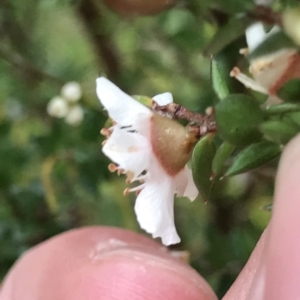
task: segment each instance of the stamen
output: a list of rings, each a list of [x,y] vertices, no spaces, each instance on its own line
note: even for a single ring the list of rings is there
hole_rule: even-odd
[[[118,168],[117,173],[118,177],[119,176],[125,173],[125,170],[120,168]]]
[[[141,191],[146,185],[145,183],[140,185],[130,189],[130,193],[131,192]]]
[[[123,190],[123,195],[125,196],[129,195],[130,191],[130,188],[125,188],[124,192]]]
[[[231,70],[230,75],[231,77],[235,77],[239,75],[240,73],[240,69],[238,67],[235,67]]]
[[[214,114],[214,109],[211,105],[210,107],[207,107],[205,111],[206,115],[211,116]]]
[[[100,130],[100,134],[101,134],[107,138],[110,137],[110,136],[112,132],[113,131],[108,128],[103,128]]]
[[[247,55],[249,54],[249,48],[243,48],[239,50],[239,53],[246,56]]]
[[[118,165],[113,164],[115,163],[110,163],[108,166],[108,170],[113,173],[114,172],[118,170],[119,170],[117,166]]]
[[[268,91],[258,83],[254,80],[246,75],[240,72],[239,68],[235,67],[234,67],[230,74],[231,77],[234,77],[248,88],[252,89],[253,90],[264,94],[268,94]]]
[[[147,177],[146,173],[145,175],[142,175],[138,176],[136,180],[141,181],[139,182],[143,182]]]
[[[255,75],[266,69],[271,68],[273,64],[272,61],[262,60],[261,60],[254,63],[252,63],[249,69],[250,72],[254,75]]]
[[[133,178],[134,178],[134,173],[131,171],[127,171],[126,176],[127,176],[126,183],[129,184],[131,183]]]
[[[146,185],[147,184],[142,184],[133,188],[126,188],[123,193],[124,196],[125,194],[125,196],[132,192],[136,192],[137,196],[141,191]]]
[[[133,182],[134,181],[139,181],[140,183],[144,183],[147,177],[147,175],[146,174],[140,175],[134,180],[133,179],[134,175],[130,170],[128,173],[127,171],[127,176],[126,183],[129,184]]]

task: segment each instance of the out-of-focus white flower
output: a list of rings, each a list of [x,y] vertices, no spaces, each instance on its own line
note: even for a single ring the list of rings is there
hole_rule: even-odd
[[[70,107],[68,112],[66,116],[65,117],[65,122],[70,125],[73,126],[79,126],[82,121],[84,116],[84,112],[83,108],[79,105],[75,105],[77,106]]]
[[[299,56],[296,48],[290,47],[285,47],[275,51],[250,59],[250,63],[249,72],[253,75],[253,79],[244,74],[236,67],[231,71],[230,75],[238,80],[247,87],[259,92],[269,95],[273,102],[271,104],[275,104],[274,102],[281,102],[281,100],[277,98],[277,90],[281,87],[288,81],[291,79],[300,77],[300,56]],[[267,33],[265,31],[262,23],[258,22],[247,28],[246,33],[246,37],[248,48],[240,50],[242,54],[250,55],[267,39],[281,30],[277,26]]]
[[[58,118],[62,118],[66,116],[68,112],[68,105],[66,101],[62,97],[56,96],[50,100],[47,106],[47,112],[50,116]]]
[[[181,124],[157,114],[122,91],[105,77],[97,78],[97,95],[110,116],[116,123],[110,129],[103,129],[102,133],[106,135],[107,139],[104,144],[103,151],[117,166],[111,163],[109,170],[127,174],[127,184],[138,180],[141,184],[133,188],[127,188],[124,193],[134,192],[138,194],[135,205],[135,210],[140,226],[154,237],[161,237],[164,244],[168,245],[181,242],[175,227],[173,206],[175,193],[180,196],[185,196],[193,200],[197,197],[198,192],[193,181],[191,171],[186,165],[195,141],[194,137]],[[171,93],[165,93],[152,98],[160,105],[165,105],[173,101]]]
[[[61,90],[61,94],[67,101],[72,102],[76,102],[81,98],[82,94],[82,92],[80,84],[74,81],[73,82],[69,82],[64,85]]]

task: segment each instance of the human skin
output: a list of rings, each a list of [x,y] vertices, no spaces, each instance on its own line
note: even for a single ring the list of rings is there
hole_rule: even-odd
[[[12,268],[4,280],[0,295],[0,300],[103,300],[148,300],[152,299],[161,300],[212,300],[217,298],[207,282],[189,266],[170,255],[167,249],[149,238],[121,229],[106,227],[88,227],[73,230],[59,235],[33,248],[22,256]],[[300,136],[297,136],[285,149],[280,163],[277,177],[272,218],[269,225],[262,235],[247,263],[237,279],[222,300],[252,300],[300,299],[300,236],[299,232],[300,224]]]

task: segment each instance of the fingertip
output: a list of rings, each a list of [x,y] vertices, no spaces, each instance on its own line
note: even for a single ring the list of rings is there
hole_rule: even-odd
[[[260,280],[260,274],[262,263],[265,259],[265,252],[268,227],[263,233],[260,238],[256,246],[244,267],[236,280],[227,292],[223,299],[224,300],[240,300],[253,299],[258,300],[258,297],[255,298],[255,294],[257,295],[259,287],[258,281]]]
[[[265,264],[265,299],[296,299],[300,294],[300,288],[298,280],[300,273],[300,239],[298,229],[300,225],[300,134],[288,144],[283,153],[279,166],[276,182],[276,186],[273,209],[267,248],[267,254]]]
[[[1,300],[33,300],[37,299],[50,300],[70,299],[75,300],[88,299],[92,300],[111,299],[146,299],[170,299],[205,300],[216,299],[214,293],[205,281],[191,268],[168,253],[167,249],[150,239],[123,229],[92,227],[91,228],[79,229],[62,234],[32,249],[19,260],[13,268],[4,283]]]

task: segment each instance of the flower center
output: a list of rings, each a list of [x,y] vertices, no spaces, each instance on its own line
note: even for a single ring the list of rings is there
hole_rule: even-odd
[[[168,118],[155,114],[153,115],[150,122],[150,136],[152,148],[155,155],[158,160],[164,169],[169,175],[173,176],[183,169],[190,157],[191,152],[197,140],[193,134],[189,133],[187,129],[177,122]]]

